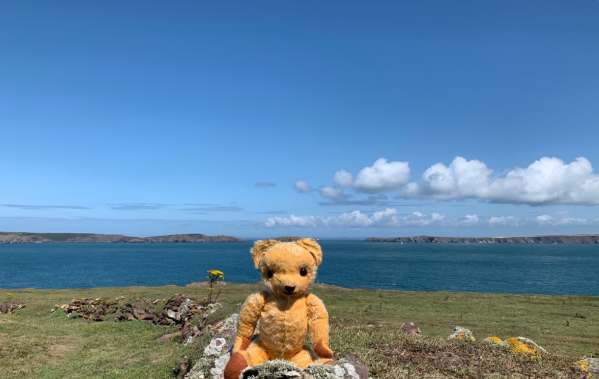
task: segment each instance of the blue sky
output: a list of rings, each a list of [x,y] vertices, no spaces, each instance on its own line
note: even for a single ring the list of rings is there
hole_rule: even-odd
[[[349,1],[279,1],[154,4],[140,1],[104,2],[14,2],[3,5],[0,14],[0,172],[0,230],[122,233],[141,235],[194,232],[231,234],[246,237],[293,234],[335,237],[430,234],[463,235],[497,235],[599,232],[599,175],[592,165],[599,166],[599,2],[591,0],[561,1],[488,1],[426,1],[369,3]]]

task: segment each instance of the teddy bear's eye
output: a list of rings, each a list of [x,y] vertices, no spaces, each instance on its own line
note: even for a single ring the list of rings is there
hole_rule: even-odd
[[[273,277],[274,273],[271,269],[267,269],[266,274],[267,278],[269,278],[269,279]]]
[[[301,267],[300,270],[300,275],[302,276],[306,276],[308,273],[308,271],[306,267]]]

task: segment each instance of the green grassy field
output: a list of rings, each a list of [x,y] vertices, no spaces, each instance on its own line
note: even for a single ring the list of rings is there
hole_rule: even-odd
[[[533,296],[432,292],[428,293],[364,290],[354,290],[318,285],[314,291],[326,302],[331,318],[331,347],[340,355],[354,354],[369,365],[372,375],[379,378],[424,377],[577,377],[569,368],[573,362],[584,355],[599,356],[599,297]],[[98,322],[67,318],[62,311],[50,312],[55,304],[68,303],[74,297],[89,297],[166,298],[178,293],[197,298],[206,297],[207,289],[167,286],[157,287],[103,288],[74,290],[0,290],[0,302],[13,301],[25,303],[27,307],[12,314],[0,314],[0,378],[173,378],[171,370],[183,356],[197,357],[201,348],[197,346],[185,347],[177,341],[163,343],[156,340],[176,327],[155,326],[141,321],[114,322],[110,321]],[[481,344],[449,343],[444,340],[456,324],[470,328],[479,340],[492,335],[529,337],[552,353],[546,357],[533,361]],[[257,289],[257,285],[237,285],[227,284],[220,298],[225,307],[211,317],[218,319],[238,310],[240,304],[249,293]],[[403,337],[397,328],[405,321],[414,321],[419,325],[425,337],[416,339]]]

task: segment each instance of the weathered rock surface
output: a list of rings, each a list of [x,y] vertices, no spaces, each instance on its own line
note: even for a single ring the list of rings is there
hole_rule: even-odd
[[[190,371],[185,377],[185,379],[222,379],[225,366],[229,359],[230,355],[229,351],[231,350],[235,339],[237,325],[239,318],[239,314],[234,314],[216,324],[209,327],[212,337],[211,341],[204,349],[202,357],[195,363]]]
[[[404,323],[400,326],[400,330],[405,334],[409,336],[416,336],[421,334],[421,331],[419,327],[413,322],[406,322],[408,323]]]
[[[579,371],[583,374],[585,378],[599,378],[599,358],[590,358],[588,357],[576,362],[576,365]]]
[[[303,370],[296,367],[287,361],[275,360],[267,362],[262,365],[249,368],[243,371],[241,375],[243,379],[368,379],[368,371],[366,367],[356,362],[345,359],[341,359],[333,365],[313,365]]]
[[[497,336],[492,336],[484,339],[483,342],[496,346],[509,349],[514,353],[527,355],[536,356],[547,353],[546,349],[545,349],[532,340],[528,338],[524,337],[511,337],[504,340]]]
[[[460,326],[456,326],[453,330],[452,334],[448,337],[449,340],[453,340],[466,341],[473,342],[476,340],[472,331],[466,328]]]

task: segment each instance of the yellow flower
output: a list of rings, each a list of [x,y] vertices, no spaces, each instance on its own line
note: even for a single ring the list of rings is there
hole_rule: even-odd
[[[224,272],[220,270],[216,269],[211,269],[213,270],[208,270],[208,276],[210,280],[220,280],[224,279]]]

